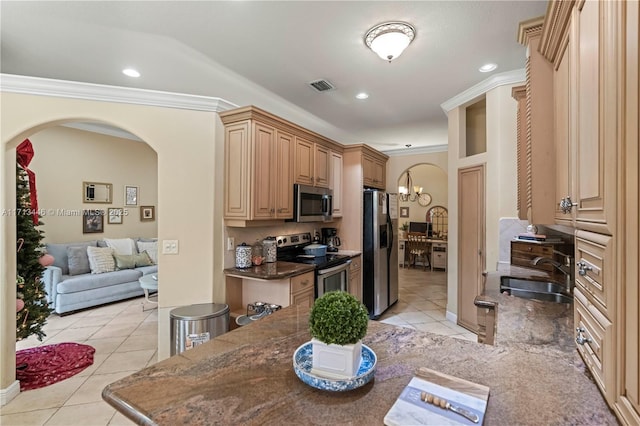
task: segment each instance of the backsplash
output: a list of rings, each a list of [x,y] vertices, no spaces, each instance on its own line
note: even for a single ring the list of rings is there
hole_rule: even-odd
[[[280,226],[258,227],[241,228],[233,227],[225,227],[224,245],[225,244],[224,268],[230,268],[235,266],[235,250],[226,250],[226,242],[228,237],[234,237],[236,246],[243,243],[243,242],[250,246],[254,244],[257,239],[261,241],[270,236],[286,235],[298,233],[309,232],[313,235],[315,230],[319,236],[323,227],[337,227],[339,236],[340,221],[335,221],[328,223],[305,223],[287,222]]]
[[[499,223],[499,263],[503,263],[510,264],[510,258],[511,242],[515,236],[521,233],[525,233],[528,225],[529,224],[527,220],[521,220],[517,218],[500,218]]]

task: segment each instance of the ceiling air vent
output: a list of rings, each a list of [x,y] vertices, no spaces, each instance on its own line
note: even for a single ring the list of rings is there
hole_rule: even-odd
[[[328,91],[335,89],[335,87],[328,81],[324,79],[321,79],[310,82],[309,85],[319,92],[323,92]]]

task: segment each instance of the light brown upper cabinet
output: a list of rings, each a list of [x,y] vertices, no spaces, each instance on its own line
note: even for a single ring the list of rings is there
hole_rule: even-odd
[[[293,217],[293,135],[254,120],[243,120],[225,127],[225,181],[224,216],[229,219],[252,220],[286,219]]]
[[[343,146],[254,106],[250,106],[220,113],[221,120],[225,126],[224,197],[224,217],[226,226],[250,226],[252,221],[260,221],[260,225],[277,224],[293,217],[293,182],[329,187],[331,176],[331,151],[341,154]],[[294,178],[297,174],[307,176],[308,180],[300,182]]]
[[[386,163],[387,159],[380,156],[373,152],[363,152],[362,156],[363,180],[364,186],[381,189],[385,189],[386,183]]]
[[[575,126],[570,123],[570,102],[576,91],[571,89],[573,83],[570,79],[570,69],[575,70],[575,63],[572,63],[573,53],[566,45],[558,63],[554,78],[554,115],[556,170],[555,224],[572,226],[575,218],[575,210],[572,205],[571,195],[575,193],[573,187],[574,180],[573,175],[575,166],[574,161],[575,157],[574,153],[575,141],[571,138],[575,137]]]
[[[343,213],[342,201],[343,193],[342,195],[343,179],[343,154],[332,150],[331,153],[331,180],[330,187],[333,191],[333,217],[335,218],[342,217]]]
[[[314,142],[307,138],[303,137],[296,137],[295,148],[295,183],[328,188],[330,184],[331,159],[330,154],[330,148],[320,143]]]
[[[553,67],[538,50],[542,29],[543,17],[521,22],[518,33],[518,41],[527,47],[525,97],[524,104],[525,110],[518,112],[518,150],[523,156],[524,161],[519,167],[518,175],[524,177],[524,182],[519,182],[520,198],[524,204],[520,208],[519,217],[535,224],[553,224],[555,207],[555,160],[553,140]]]

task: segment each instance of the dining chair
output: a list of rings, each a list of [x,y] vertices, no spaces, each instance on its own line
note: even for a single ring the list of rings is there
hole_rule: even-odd
[[[407,235],[407,245],[409,253],[409,265],[413,264],[414,268],[417,259],[419,258],[422,260],[423,270],[426,270],[427,266],[431,266],[429,261],[430,257],[429,251],[430,247],[426,233],[410,232]]]

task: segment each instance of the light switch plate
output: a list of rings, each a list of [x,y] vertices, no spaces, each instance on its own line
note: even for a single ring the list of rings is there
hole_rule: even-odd
[[[235,242],[234,237],[228,237],[227,240],[227,250],[229,251],[233,251],[235,247]]]
[[[179,252],[178,240],[163,240],[162,245],[162,253],[171,255],[172,254],[178,254]]]

